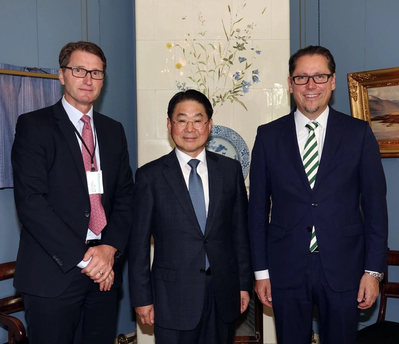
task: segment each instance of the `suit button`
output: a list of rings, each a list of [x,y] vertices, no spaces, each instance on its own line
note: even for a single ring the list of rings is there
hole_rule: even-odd
[[[319,205],[316,203],[312,203],[312,205],[311,203],[312,207],[317,207]]]
[[[88,217],[86,218],[90,217],[90,212],[88,211],[85,212],[85,217]]]
[[[307,231],[310,232],[312,231],[312,228],[311,227],[307,227]]]

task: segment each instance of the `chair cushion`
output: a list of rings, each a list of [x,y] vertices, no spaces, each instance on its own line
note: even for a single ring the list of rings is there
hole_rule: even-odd
[[[395,322],[387,321],[381,321],[366,327],[359,331],[358,330],[356,344],[399,344],[399,323]]]

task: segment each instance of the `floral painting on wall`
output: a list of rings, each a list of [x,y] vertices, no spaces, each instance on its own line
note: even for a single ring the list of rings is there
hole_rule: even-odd
[[[224,34],[217,39],[207,40],[207,20],[200,11],[197,18],[201,31],[194,35],[188,32],[184,34],[184,41],[168,42],[166,46],[172,56],[168,57],[174,61],[174,68],[178,71],[176,81],[176,90],[196,89],[204,93],[211,101],[216,113],[225,102],[239,103],[246,111],[245,96],[254,84],[260,82],[260,71],[257,65],[257,58],[263,53],[260,49],[252,44],[251,35],[257,24],[241,15],[244,10],[248,3],[244,0],[234,12],[229,4],[225,7],[229,17],[227,21],[222,19],[220,24]],[[260,9],[262,15],[266,8]]]

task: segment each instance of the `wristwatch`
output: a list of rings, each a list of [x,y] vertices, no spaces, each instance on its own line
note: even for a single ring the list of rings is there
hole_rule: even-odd
[[[382,281],[384,277],[384,273],[373,272],[371,271],[365,271],[369,274],[378,280],[378,282],[381,282]]]

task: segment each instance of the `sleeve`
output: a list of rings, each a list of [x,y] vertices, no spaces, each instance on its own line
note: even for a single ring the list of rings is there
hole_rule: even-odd
[[[151,285],[150,261],[151,241],[152,228],[154,224],[154,197],[149,182],[142,169],[137,169],[134,190],[133,215],[133,225],[129,241],[130,252],[129,253],[129,271],[130,297],[132,307],[143,306],[153,304],[152,290]]]
[[[361,160],[360,174],[361,188],[361,206],[364,218],[365,238],[366,245],[365,250],[366,252],[364,269],[373,271],[384,272],[387,270],[387,249],[388,227],[388,221],[386,197],[386,184],[385,177],[381,161],[381,157],[378,144],[367,122],[365,128],[364,142]]]
[[[108,168],[118,172],[115,178],[116,182],[112,188],[108,188],[104,191],[107,193],[105,206],[108,220],[106,231],[104,231],[101,242],[115,247],[120,253],[124,252],[132,226],[133,216],[132,218],[133,200],[133,178],[129,160],[129,155],[127,145],[127,141],[123,127],[119,122],[119,135],[121,142],[119,147],[120,153],[117,160],[112,162]]]
[[[242,173],[241,165],[237,162],[237,173],[236,171],[237,179],[237,184],[236,188],[237,190],[235,204],[232,213],[233,218],[232,222],[235,235],[235,243],[238,259],[240,279],[240,291],[253,291],[253,273],[251,265],[251,260],[248,236],[248,198]]]
[[[263,141],[260,127],[258,130],[252,154],[250,172],[250,184],[249,207],[249,236],[252,259],[252,263],[254,271],[268,270],[267,249],[267,231],[269,223],[269,216],[271,204],[270,197],[270,183],[266,160],[266,156],[263,145]]]

